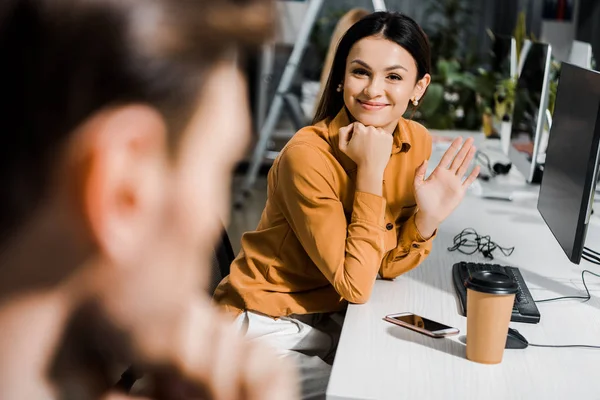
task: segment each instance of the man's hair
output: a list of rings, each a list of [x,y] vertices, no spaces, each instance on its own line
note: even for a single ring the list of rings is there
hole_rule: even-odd
[[[0,6],[0,172],[2,191],[0,203],[0,242],[30,214],[45,196],[51,174],[71,133],[84,121],[98,111],[108,107],[132,103],[147,104],[157,109],[167,122],[170,145],[177,142],[177,134],[188,122],[197,100],[206,71],[231,53],[234,48],[243,48],[260,43],[272,31],[273,15],[271,0],[2,0]]]

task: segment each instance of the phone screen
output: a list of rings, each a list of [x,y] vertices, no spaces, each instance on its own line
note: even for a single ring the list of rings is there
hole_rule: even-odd
[[[396,316],[392,317],[392,319],[398,320],[410,325],[432,332],[441,330],[446,329],[450,329],[451,327],[414,314],[406,314],[408,315]]]

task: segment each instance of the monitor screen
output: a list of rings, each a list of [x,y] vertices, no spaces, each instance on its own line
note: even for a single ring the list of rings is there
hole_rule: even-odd
[[[580,261],[585,239],[585,235],[593,201],[594,188],[597,176],[599,160],[600,125],[600,73],[564,63],[562,67],[552,125],[549,137],[544,173],[538,200],[538,209],[548,226],[570,260],[577,265]]]
[[[515,91],[515,98],[509,150],[508,154],[511,161],[515,166],[525,177],[528,182],[539,183],[541,176],[541,159],[537,156],[545,151],[538,149],[546,118],[546,112],[548,101],[548,87],[550,64],[550,46],[542,43],[533,43],[526,41],[521,54],[521,68]]]
[[[497,78],[502,79],[506,79],[513,76],[516,76],[516,42],[514,38],[510,36],[500,35],[494,35],[490,52],[490,68]]]
[[[500,76],[505,79],[510,77],[514,71],[511,71],[511,57],[512,51],[511,47],[514,39],[510,36],[496,35],[493,41],[490,57],[491,65],[491,69]]]

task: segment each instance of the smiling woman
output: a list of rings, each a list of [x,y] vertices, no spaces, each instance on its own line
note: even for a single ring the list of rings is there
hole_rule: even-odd
[[[215,293],[215,300],[237,316],[237,324],[251,339],[267,341],[284,355],[294,359],[300,367],[304,398],[315,398],[325,393],[339,333],[329,316],[344,309],[347,303],[363,303],[368,301],[376,276],[392,279],[418,266],[429,254],[437,227],[458,205],[478,172],[477,168],[465,180],[465,174],[475,152],[470,139],[461,147],[462,138],[455,140],[435,171],[425,180],[427,160],[431,153],[431,139],[425,127],[402,117],[410,103],[416,106],[425,93],[430,80],[430,52],[428,40],[420,27],[409,17],[396,13],[379,12],[367,16],[352,26],[340,41],[327,84],[312,126],[300,130],[289,142],[275,161],[268,177],[268,200],[257,230],[242,237],[242,250],[232,265],[230,275],[222,281]]]
[[[396,127],[398,120],[406,110],[410,97],[417,102],[422,96],[430,80],[430,74],[425,74],[418,82],[418,87],[414,83],[417,79],[417,67],[411,55],[408,51],[391,41],[379,36],[372,36],[360,40],[352,48],[348,57],[351,61],[347,63],[343,87],[343,94],[344,102],[352,115],[361,123],[384,128],[387,132],[392,133]],[[386,53],[386,57],[379,56]],[[370,64],[363,60],[370,60]]]
[[[377,17],[367,18],[350,28],[339,44],[328,81],[315,116],[313,123],[334,117],[345,104],[352,116],[362,123],[383,127],[387,125],[392,126],[404,114],[410,101],[417,104],[424,94],[431,79],[430,50],[428,39],[423,31],[414,20],[402,14],[376,13]],[[387,115],[379,114],[374,122],[372,114],[366,121],[361,120],[360,103],[383,103],[390,106],[386,111]]]

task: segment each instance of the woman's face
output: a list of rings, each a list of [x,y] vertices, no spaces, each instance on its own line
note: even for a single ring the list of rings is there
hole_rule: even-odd
[[[357,41],[350,51],[347,59],[343,85],[343,91],[344,103],[354,118],[365,125],[384,128],[390,132],[394,130],[399,120],[405,112],[409,102],[413,99],[421,100],[431,76],[427,75],[417,82],[417,66],[415,60],[408,51],[394,42],[378,36],[370,36]]]

